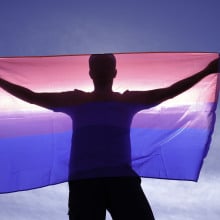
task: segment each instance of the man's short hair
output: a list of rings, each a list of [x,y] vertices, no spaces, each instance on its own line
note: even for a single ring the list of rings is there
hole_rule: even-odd
[[[89,59],[89,66],[91,71],[93,71],[105,69],[110,69],[112,70],[116,68],[116,59],[114,55],[112,54],[92,54]]]

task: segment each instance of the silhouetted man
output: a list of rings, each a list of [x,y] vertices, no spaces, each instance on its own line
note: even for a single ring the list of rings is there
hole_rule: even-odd
[[[113,81],[117,74],[116,65],[116,60],[113,54],[99,54],[90,56],[89,63],[90,70],[89,74],[94,84],[94,91],[87,92],[76,90],[58,93],[37,93],[25,88],[11,83],[5,80],[0,78],[0,86],[13,95],[33,104],[57,111],[66,112],[74,121],[71,154],[69,166],[69,220],[104,220],[107,209],[114,220],[153,220],[154,218],[151,208],[142,190],[140,177],[132,170],[131,162],[130,131],[130,127],[133,116],[139,111],[157,105],[166,100],[174,97],[190,88],[209,74],[217,72],[218,62],[218,58],[210,63],[206,68],[192,76],[182,80],[174,84],[169,87],[147,91],[126,91],[123,93],[112,92]]]

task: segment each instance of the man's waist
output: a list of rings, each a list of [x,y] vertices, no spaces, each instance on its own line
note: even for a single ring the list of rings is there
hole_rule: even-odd
[[[110,177],[127,176],[131,176],[133,177],[138,176],[134,170],[129,166],[123,165],[125,166],[104,167],[82,170],[84,169],[74,169],[70,170],[69,179],[71,180],[78,179],[93,178],[106,177]]]

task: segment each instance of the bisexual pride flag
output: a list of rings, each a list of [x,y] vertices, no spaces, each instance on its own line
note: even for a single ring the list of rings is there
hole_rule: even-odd
[[[152,108],[144,109],[136,114],[133,119],[130,132],[132,168],[141,177],[197,181],[204,159],[208,152],[214,127],[218,90],[218,74],[213,74],[205,78],[194,87],[178,96]],[[11,192],[36,188],[68,181],[71,146],[72,125],[73,121],[63,113],[55,112],[23,101],[0,89],[0,193]],[[142,91],[166,87],[203,69],[209,62],[218,57],[218,53],[132,53],[130,54],[116,54],[118,74],[114,81],[113,91],[137,90]],[[89,72],[88,61],[89,55],[69,55],[67,56],[27,57],[20,57],[0,58],[0,76],[9,81],[23,86],[37,92],[58,92],[78,89],[86,91],[93,91],[93,85],[88,73]]]

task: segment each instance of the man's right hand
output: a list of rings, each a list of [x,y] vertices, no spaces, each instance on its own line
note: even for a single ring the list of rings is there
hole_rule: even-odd
[[[219,67],[220,69],[220,58],[218,58],[214,60],[209,63],[205,69],[202,70],[208,75],[214,73],[218,73],[220,71]]]

